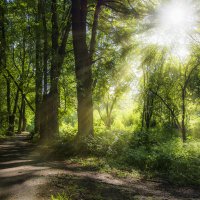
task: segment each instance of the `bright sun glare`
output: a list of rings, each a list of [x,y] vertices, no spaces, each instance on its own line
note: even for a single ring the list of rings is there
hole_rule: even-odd
[[[183,24],[188,20],[187,17],[186,8],[182,7],[179,7],[179,5],[173,4],[175,5],[171,4],[165,7],[161,10],[162,12],[160,13],[161,17],[161,23],[165,24],[165,23],[169,26],[175,26],[175,27],[179,26]]]
[[[154,43],[165,46],[169,47],[174,55],[175,55],[182,59],[186,58],[189,54],[189,46],[191,42],[190,36],[195,32],[197,24],[198,19],[197,18],[197,9],[193,2],[189,0],[171,0],[166,3],[162,4],[158,9],[157,15],[155,16],[153,20],[156,26],[149,36],[147,38],[148,43]]]

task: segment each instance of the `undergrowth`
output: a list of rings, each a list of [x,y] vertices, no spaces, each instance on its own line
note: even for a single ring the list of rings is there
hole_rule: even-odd
[[[154,131],[150,132],[136,132],[132,134],[125,132],[108,132],[87,140],[87,145],[89,157],[86,158],[81,156],[71,159],[78,162],[82,165],[96,169],[102,172],[114,173],[118,176],[131,176],[132,173],[136,177],[138,177],[140,173],[147,177],[157,177],[162,178],[173,184],[180,185],[200,185],[200,141],[190,139],[185,143],[178,137],[173,136],[168,139],[165,138],[166,133],[161,134]]]
[[[83,142],[87,150],[84,154],[78,152],[73,150],[74,140],[73,136],[69,136],[64,139],[60,140],[60,142],[54,145],[54,153],[55,157],[62,154],[64,158],[73,163],[78,163],[86,169],[109,173],[119,177],[130,177],[139,178],[143,177],[154,178],[161,178],[173,184],[180,185],[200,185],[200,141],[189,139],[185,144],[175,133],[161,132],[161,134],[158,130],[148,131],[139,131],[132,133],[129,131],[113,131],[98,132],[94,138],[89,138]],[[54,157],[51,154],[50,157]]]

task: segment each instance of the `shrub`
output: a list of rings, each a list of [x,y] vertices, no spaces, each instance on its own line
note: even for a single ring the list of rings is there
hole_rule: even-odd
[[[182,139],[174,138],[169,141],[154,145],[146,147],[143,143],[135,143],[138,145],[134,146],[132,142],[131,145],[127,150],[125,157],[127,163],[139,169],[154,173],[166,178],[171,182],[182,185],[186,184],[199,185],[200,183],[200,142],[190,141],[184,144],[181,140]]]

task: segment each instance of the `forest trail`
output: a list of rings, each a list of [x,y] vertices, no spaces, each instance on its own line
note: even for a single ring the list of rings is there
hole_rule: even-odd
[[[35,151],[36,147],[28,142],[26,136],[21,135],[9,140],[1,141],[0,144],[0,200],[43,200],[52,199],[50,195],[64,192],[72,196],[72,199],[86,200],[105,199],[121,200],[146,199],[200,199],[200,191],[196,188],[176,188],[172,186],[157,182],[140,180],[124,179],[115,178],[111,175],[97,172],[82,168],[78,165],[73,165],[66,162],[54,161],[48,162],[39,160],[39,152]]]

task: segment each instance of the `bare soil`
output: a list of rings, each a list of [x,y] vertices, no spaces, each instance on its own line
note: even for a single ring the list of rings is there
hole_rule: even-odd
[[[184,187],[176,187],[163,182],[139,180],[135,180],[131,178],[122,179],[113,177],[112,175],[82,168],[81,166],[63,161],[46,161],[42,159],[43,154],[37,150],[38,147],[28,142],[27,137],[22,135],[9,140],[0,141],[0,200],[47,200],[51,199],[51,195],[56,195],[63,192],[75,200],[132,200],[136,199],[153,200],[191,199],[200,199],[200,188]]]

